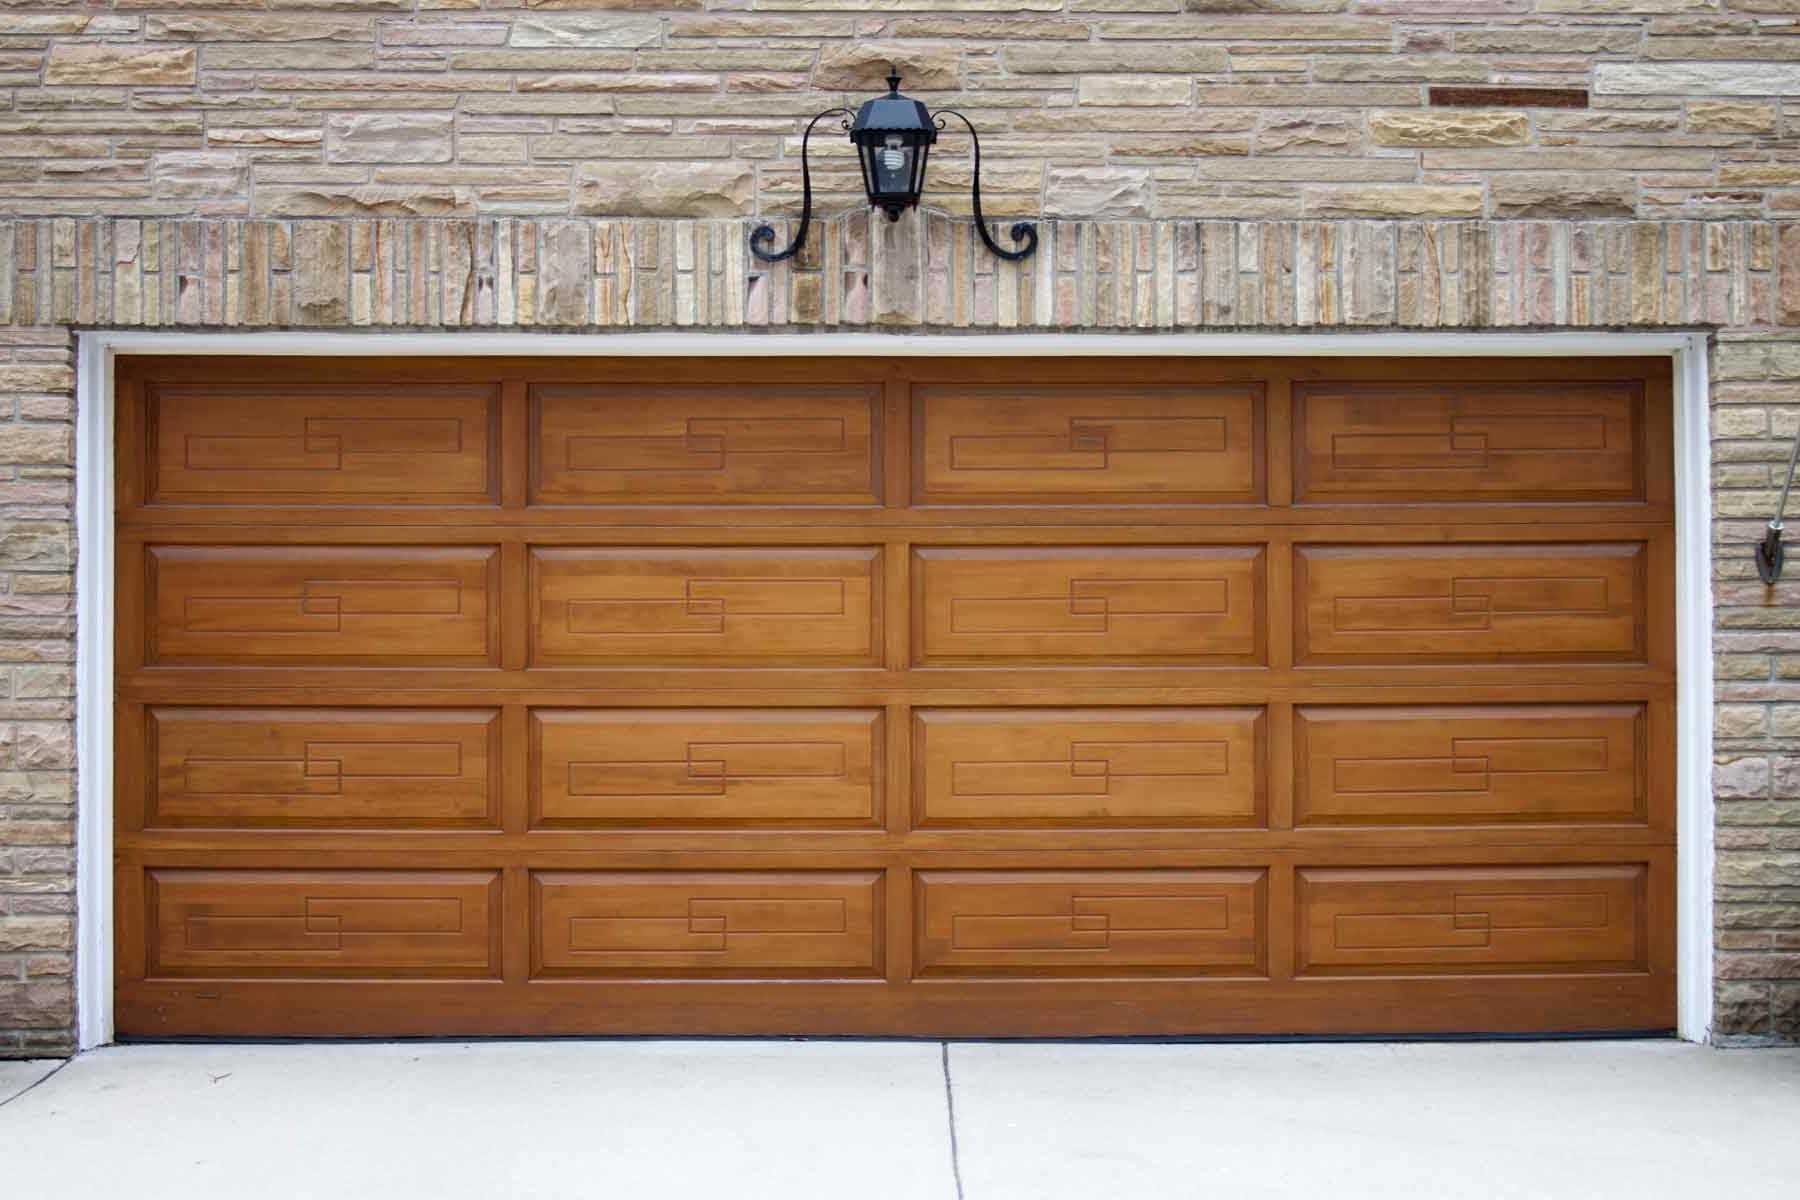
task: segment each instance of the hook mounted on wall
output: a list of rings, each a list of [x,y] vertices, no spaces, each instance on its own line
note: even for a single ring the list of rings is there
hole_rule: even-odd
[[[1782,487],[1775,514],[1769,522],[1762,540],[1755,548],[1754,556],[1759,577],[1765,585],[1773,585],[1778,581],[1783,570],[1785,555],[1782,539],[1785,511],[1797,464],[1800,460],[1800,431],[1797,431],[1784,475]]]

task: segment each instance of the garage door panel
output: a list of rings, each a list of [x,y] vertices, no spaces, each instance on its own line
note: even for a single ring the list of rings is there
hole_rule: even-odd
[[[1296,821],[1297,825],[1547,823],[1642,823],[1647,820],[1646,705],[1519,705],[1386,707],[1301,707],[1296,714]]]
[[[920,665],[1017,665],[1043,663],[1246,665],[1263,662],[1264,553],[1262,547],[1102,547],[1080,548],[929,548],[916,551]]]
[[[918,500],[922,503],[1100,503],[1145,502],[1248,503],[1263,499],[1263,389],[1261,385],[1167,388],[1115,384],[1082,386],[926,387],[916,388]]]
[[[876,978],[883,972],[883,878],[880,872],[795,871],[540,872],[532,877],[535,942],[534,975],[547,977]]]
[[[170,868],[147,871],[150,977],[245,976],[312,978],[498,977],[500,963],[499,874],[491,871],[369,870],[187,870]]]
[[[207,547],[155,546],[148,548],[150,612],[149,649],[151,663],[253,663],[265,665],[493,665],[497,550],[493,547]]]
[[[1299,966],[1301,975],[1526,972],[1647,971],[1645,864],[1602,864],[1589,866],[1306,869],[1299,872]]]
[[[1298,660],[1305,663],[1641,662],[1647,640],[1643,542],[1592,544],[1298,546],[1297,551]]]
[[[1262,709],[1093,709],[929,710],[915,714],[915,823],[921,828],[1255,827],[1266,824],[1265,723]]]
[[[146,824],[153,827],[272,828],[497,828],[500,820],[500,724],[497,710],[419,710],[152,707],[147,713],[153,765]]]
[[[284,361],[123,358],[119,368],[115,823],[118,1028],[133,1035],[664,1034],[1031,1036],[1657,1030],[1675,1022],[1672,425],[1666,361],[981,359]]]
[[[1451,387],[1380,384],[1316,383],[1297,385],[1296,495],[1304,502],[1363,501],[1408,502],[1633,501],[1645,496],[1644,396],[1641,383],[1527,385],[1461,383]]]
[[[147,500],[163,503],[254,504],[298,503],[491,504],[498,503],[498,388],[437,385],[396,385],[376,390],[352,387],[216,388],[154,387],[147,398]]]
[[[545,710],[532,715],[535,754],[533,824],[545,828],[707,826],[720,827],[813,826],[877,828],[883,816],[882,717],[879,712],[838,710],[804,711],[787,710]]]
[[[707,384],[668,387],[543,385],[533,390],[533,500],[541,504],[729,503],[734,504],[874,504],[879,501],[875,421],[881,388],[865,385],[820,387]]]
[[[1253,975],[1265,972],[1266,876],[1261,870],[1139,871],[921,871],[915,874],[916,968],[921,976],[944,975],[1002,977],[1029,976]]]
[[[536,665],[571,666],[653,662],[686,665],[875,665],[880,649],[880,550],[876,548],[707,548],[685,549],[534,549],[532,559],[536,609],[533,632]]]

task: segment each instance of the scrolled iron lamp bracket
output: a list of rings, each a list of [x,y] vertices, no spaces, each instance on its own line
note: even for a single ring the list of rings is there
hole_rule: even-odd
[[[803,187],[801,220],[791,242],[782,250],[774,250],[776,230],[766,222],[755,227],[750,236],[750,251],[761,262],[774,263],[790,259],[804,247],[812,218],[812,191],[808,155],[811,133],[825,117],[843,114],[842,125],[856,149],[869,204],[883,210],[891,221],[897,221],[902,211],[919,204],[930,150],[951,116],[962,122],[972,139],[972,213],[980,240],[992,254],[1005,261],[1019,261],[1035,253],[1039,237],[1032,221],[1016,221],[1008,231],[1017,248],[1005,250],[995,242],[981,208],[979,135],[967,115],[951,108],[930,112],[924,104],[900,94],[898,69],[890,67],[888,93],[865,102],[854,114],[842,107],[825,110],[810,120],[803,135],[801,153]]]
[[[1758,574],[1764,584],[1772,586],[1780,579],[1784,565],[1785,554],[1782,540],[1785,512],[1797,464],[1800,460],[1800,433],[1798,431],[1790,454],[1775,515],[1769,522],[1762,541],[1755,547],[1754,556]]]

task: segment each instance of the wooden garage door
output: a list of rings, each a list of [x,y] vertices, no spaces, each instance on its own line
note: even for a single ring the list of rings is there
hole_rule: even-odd
[[[117,1026],[126,1035],[717,1033],[991,1035],[1276,1034],[1660,1029],[1673,1025],[1674,774],[1671,421],[1667,361],[1176,360],[386,361],[139,359],[118,369]]]

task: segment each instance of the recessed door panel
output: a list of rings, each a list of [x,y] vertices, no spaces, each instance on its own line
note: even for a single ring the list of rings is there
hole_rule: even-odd
[[[1263,715],[1260,709],[1003,709],[991,711],[927,710],[916,714],[915,758],[916,820],[921,827],[1251,827],[1264,821]]]
[[[159,386],[148,390],[148,500],[164,503],[255,504],[492,504],[497,502],[498,388],[452,386],[322,387],[299,384],[276,387]]]
[[[150,826],[239,828],[312,827],[411,828],[493,826],[499,822],[499,718],[494,710],[194,708],[164,707],[148,712],[155,767],[146,818]]]
[[[871,872],[815,871],[789,872],[545,872],[533,875],[537,974],[544,977],[623,976],[650,978],[868,978],[878,973],[882,964],[881,875]]]
[[[736,827],[811,825],[870,827],[881,817],[881,715],[863,710],[547,710],[534,714],[536,800],[533,823],[545,828],[700,826]]]
[[[1299,873],[1299,973],[1309,976],[1396,974],[1475,974],[1516,972],[1640,972],[1646,969],[1644,936],[1646,868],[1638,863],[1588,866],[1305,869]]]
[[[1297,658],[1304,664],[1387,664],[1641,661],[1645,647],[1644,547],[1641,543],[1589,544],[1303,546],[1298,548],[1296,609],[1303,615],[1297,637]]]
[[[917,389],[919,501],[926,503],[1045,503],[1251,502],[1262,498],[1262,386],[1152,387],[1122,383],[1110,386],[930,386]]]
[[[925,976],[1089,976],[1261,974],[1264,957],[1264,875],[1255,870],[1132,871],[927,871],[916,874],[917,964]]]
[[[545,385],[534,390],[534,501],[543,504],[874,504],[877,500],[874,416],[881,389],[870,386],[760,386],[707,384],[682,386]]]
[[[492,627],[497,552],[491,547],[320,547],[154,546],[148,552],[151,597],[150,660],[159,664],[246,663],[261,665],[490,666],[495,642]]]
[[[541,549],[533,552],[536,587],[535,660],[543,666],[590,666],[655,663],[699,666],[872,664],[879,646],[879,549],[857,548]]]
[[[1638,705],[1542,705],[1392,707],[1303,707],[1297,712],[1297,823],[1312,825],[1459,825],[1495,822],[1642,822],[1646,819],[1645,770],[1645,707]]]
[[[191,870],[166,868],[150,871],[146,882],[151,936],[147,973],[152,977],[424,978],[493,976],[499,968],[499,874],[489,871],[383,870]]]
[[[1262,660],[1263,554],[1261,547],[1105,547],[1073,548],[933,548],[916,551],[918,661],[923,665],[1019,666],[1064,663],[1164,665],[1245,665]]]
[[[1315,383],[1297,385],[1296,492],[1302,501],[1631,501],[1644,497],[1643,387],[1634,383],[1540,385],[1460,383],[1453,386]]]

